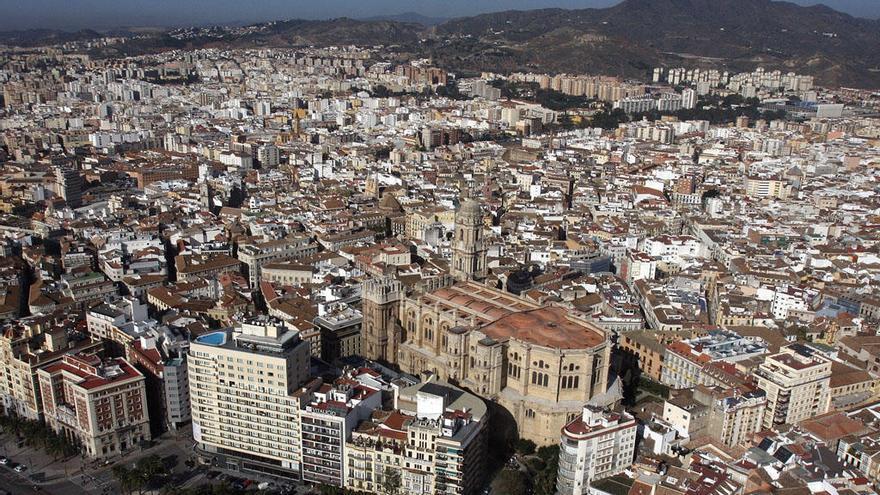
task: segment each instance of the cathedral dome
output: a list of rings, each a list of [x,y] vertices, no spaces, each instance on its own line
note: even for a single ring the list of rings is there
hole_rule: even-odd
[[[396,197],[392,194],[384,194],[380,201],[379,200],[378,208],[384,211],[395,212],[401,212],[402,208],[399,202]]]

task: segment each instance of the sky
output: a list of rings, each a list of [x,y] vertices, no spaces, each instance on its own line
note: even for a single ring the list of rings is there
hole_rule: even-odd
[[[510,9],[530,9],[548,7],[576,8],[603,7],[615,4],[618,0],[327,0],[0,0],[0,31],[39,28],[59,29],[72,31],[84,28],[103,29],[125,26],[141,26],[160,27],[253,22],[294,18],[321,19],[346,16],[356,18],[414,12],[431,17],[449,18]],[[827,6],[858,16],[874,18],[880,17],[880,0],[822,0]],[[818,0],[791,0],[797,3],[807,5],[815,4]]]

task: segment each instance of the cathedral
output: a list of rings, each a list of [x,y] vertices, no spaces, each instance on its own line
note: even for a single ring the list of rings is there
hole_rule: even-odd
[[[464,200],[455,216],[452,263],[450,271],[455,280],[471,280],[482,281],[487,277],[486,250],[483,240],[483,219],[479,203],[472,199]]]
[[[611,348],[609,336],[604,330],[564,308],[541,305],[479,282],[488,276],[481,207],[475,200],[465,200],[456,213],[451,273],[456,282],[423,293],[407,293],[403,284],[390,278],[370,280],[363,285],[363,348],[366,357],[396,364],[402,371],[415,374],[430,370],[442,379],[458,384],[483,397],[495,401],[510,413],[516,423],[520,436],[544,446],[558,442],[561,427],[581,412],[585,403],[606,391]]]

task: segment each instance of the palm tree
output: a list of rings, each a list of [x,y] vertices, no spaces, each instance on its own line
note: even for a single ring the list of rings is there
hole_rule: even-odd
[[[151,455],[138,461],[136,469],[144,486],[150,486],[156,479],[158,477],[165,472],[165,467],[160,457],[156,455]]]
[[[111,470],[112,474],[120,484],[120,487],[124,493],[131,493],[133,476],[132,475],[132,471],[121,464],[116,464]]]

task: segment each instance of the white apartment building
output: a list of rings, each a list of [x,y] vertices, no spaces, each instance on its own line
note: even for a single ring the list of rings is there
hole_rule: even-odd
[[[93,307],[86,312],[86,320],[87,328],[92,341],[98,341],[103,339],[119,341],[124,340],[117,337],[117,332],[124,332],[123,327],[146,322],[148,318],[147,306],[134,297],[124,297],[118,301],[105,303]]]
[[[791,287],[781,287],[775,291],[771,305],[771,309],[774,319],[782,320],[787,318],[792,311],[808,311],[808,300],[812,296],[804,290]]]
[[[248,267],[248,275],[250,286],[256,288],[261,278],[261,271],[264,264],[309,256],[317,253],[317,244],[311,243],[311,238],[306,236],[293,236],[276,240],[256,241],[250,241],[240,244],[238,252],[238,259]]]
[[[351,438],[351,431],[362,421],[368,418],[373,411],[381,406],[381,394],[379,390],[363,385],[356,381],[343,378],[337,381],[334,385],[326,384],[312,394],[300,414],[302,451],[302,480],[308,482],[342,487],[345,483],[346,442]]]
[[[280,151],[274,144],[265,144],[257,148],[257,158],[262,168],[266,168],[277,167],[280,162]]]
[[[310,360],[309,344],[300,337],[300,333],[271,318],[261,317],[245,321],[238,328],[213,332],[199,336],[191,344],[187,360],[189,376],[193,434],[198,450],[203,456],[211,457],[226,469],[253,471],[296,479],[300,473],[299,400],[294,394],[308,377]]]
[[[253,168],[253,156],[247,153],[239,151],[222,151],[217,156],[217,160],[228,167],[244,170],[248,170]]]
[[[758,387],[766,392],[767,408],[763,421],[764,429],[783,424],[796,424],[806,419],[823,414],[830,409],[830,389],[831,361],[803,344],[793,344],[781,349],[779,353],[767,357],[755,372]]]
[[[713,385],[717,382],[711,375],[703,372],[703,368],[707,363],[720,362],[734,363],[767,353],[767,345],[762,341],[745,338],[733,332],[727,331],[712,331],[707,336],[675,342],[667,346],[661,377],[661,383],[676,389],[692,388],[698,385]]]
[[[766,410],[767,403],[766,394],[760,390],[747,391],[743,393],[729,390],[725,393],[710,397],[710,413],[708,425],[709,430],[726,446],[735,447],[747,444],[751,439],[753,434],[760,430]]]
[[[642,249],[650,256],[659,257],[662,262],[679,265],[686,259],[691,258],[702,257],[706,254],[702,244],[697,238],[691,236],[678,236],[662,235],[646,239],[643,244]]]
[[[649,255],[642,251],[637,251],[633,250],[628,253],[624,261],[625,264],[623,274],[627,282],[631,284],[637,280],[645,279],[652,280],[656,277],[656,273],[658,258]]]
[[[624,412],[611,412],[592,405],[585,405],[582,416],[569,423],[563,428],[560,442],[559,467],[557,478],[557,493],[561,495],[581,495],[592,493],[590,488],[592,482],[618,474],[631,465],[634,459],[637,427],[636,419]]]

